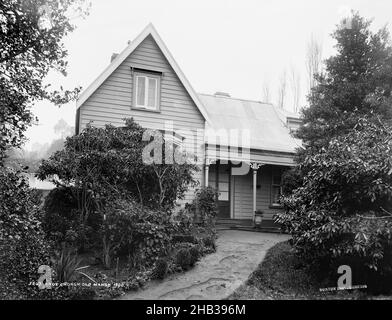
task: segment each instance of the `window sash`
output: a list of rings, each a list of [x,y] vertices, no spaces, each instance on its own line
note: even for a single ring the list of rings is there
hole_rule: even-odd
[[[135,76],[135,106],[139,108],[143,108],[153,110],[158,110],[158,95],[159,81],[159,77],[157,77],[146,75],[141,75],[139,74]]]
[[[274,175],[273,177],[272,175],[271,188],[271,197],[270,201],[271,205],[281,205],[280,200],[280,196],[282,195],[281,176]]]

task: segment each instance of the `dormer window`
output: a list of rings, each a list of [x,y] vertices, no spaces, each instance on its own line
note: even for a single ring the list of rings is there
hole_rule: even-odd
[[[134,107],[149,110],[155,111],[159,111],[159,107],[160,85],[161,76],[153,73],[134,72]]]

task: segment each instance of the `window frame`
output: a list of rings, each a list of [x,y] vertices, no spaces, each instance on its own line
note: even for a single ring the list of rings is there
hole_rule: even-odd
[[[160,112],[160,106],[161,84],[161,79],[162,75],[155,73],[151,72],[133,71],[133,104],[132,108],[139,110],[154,112]],[[149,82],[149,78],[154,79],[157,81],[156,89],[155,94],[155,107],[149,107],[148,104]],[[145,77],[145,86],[144,91],[145,95],[144,99],[145,105],[138,105],[137,101],[138,83],[138,77]]]
[[[178,148],[183,149],[185,137],[182,136],[178,134],[174,131],[170,131],[168,132],[163,132],[165,142],[167,141],[172,143],[173,148]]]
[[[279,187],[279,191],[281,196],[282,194],[282,175],[281,173],[279,174],[272,174],[271,178],[270,191],[270,208],[281,208],[283,207],[281,203],[278,203],[274,202],[274,198],[273,200],[274,195],[273,191],[275,187]],[[274,183],[274,178],[279,177],[280,181],[280,184]]]

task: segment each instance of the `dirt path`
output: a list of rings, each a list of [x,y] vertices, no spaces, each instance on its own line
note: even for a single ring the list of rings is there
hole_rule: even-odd
[[[184,273],[173,275],[162,281],[154,281],[149,283],[144,289],[124,295],[119,298],[123,300],[146,299],[156,300],[171,299],[187,300],[208,299],[223,299],[229,296],[236,289],[247,280],[248,276],[252,273],[263,259],[267,250],[277,243],[289,239],[287,235],[261,233],[231,230],[229,231],[221,231],[217,243],[217,252],[206,256],[199,261],[194,268]]]

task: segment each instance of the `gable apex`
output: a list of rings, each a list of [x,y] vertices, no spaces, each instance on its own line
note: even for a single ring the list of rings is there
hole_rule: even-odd
[[[104,82],[127,58],[148,36],[152,37],[184,87],[208,124],[210,121],[208,114],[205,109],[203,104],[180,68],[169,51],[161,38],[152,23],[149,23],[144,29],[133,41],[129,42],[128,46],[114,59],[111,62],[107,68],[98,76],[96,80],[87,87],[81,94],[76,103],[78,110],[87,100]]]

